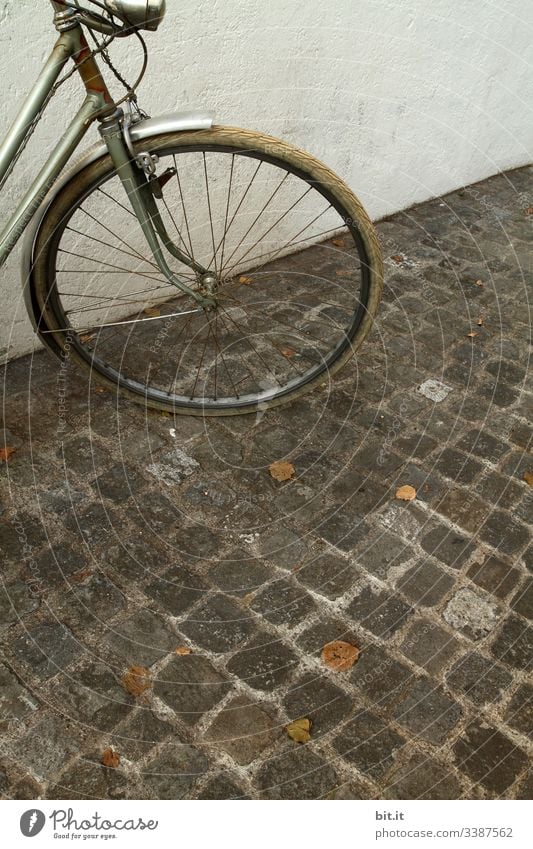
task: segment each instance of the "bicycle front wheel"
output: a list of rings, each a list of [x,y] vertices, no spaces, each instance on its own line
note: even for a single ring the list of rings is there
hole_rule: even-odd
[[[158,174],[164,174],[157,202],[166,229],[185,261],[169,257],[173,272],[192,289],[205,287],[207,280],[216,306],[208,311],[165,280],[149,251],[108,155],[88,166],[53,200],[36,237],[31,299],[42,339],[57,355],[64,349],[92,374],[142,404],[176,413],[226,415],[251,412],[284,403],[324,382],[345,363],[366,337],[377,311],[382,287],[382,263],[375,231],[359,201],[339,177],[313,157],[281,141],[257,133],[217,126],[210,130],[157,135],[137,145],[159,157]]]

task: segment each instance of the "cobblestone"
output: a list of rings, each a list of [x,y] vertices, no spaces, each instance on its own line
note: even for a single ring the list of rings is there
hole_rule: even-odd
[[[514,781],[527,764],[527,758],[523,750],[513,744],[511,740],[496,729],[479,720],[475,720],[466,729],[454,747],[456,759],[461,768],[473,781],[478,782],[489,791],[501,795]]]
[[[463,694],[477,705],[483,705],[489,702],[498,701],[505,695],[506,690],[512,682],[512,677],[505,669],[479,654],[474,652],[461,658],[453,667],[447,677],[447,684],[451,689]]]
[[[0,463],[0,548],[4,565],[0,612],[4,659],[0,672],[0,724],[5,740],[0,789],[6,799],[269,798],[531,798],[525,751],[531,730],[532,589],[531,494],[523,473],[533,470],[530,451],[533,408],[526,370],[529,352],[526,285],[530,283],[531,223],[514,191],[530,190],[532,167],[492,178],[378,223],[388,255],[384,302],[373,333],[331,385],[263,415],[218,420],[165,416],[89,388],[74,369],[68,375],[69,410],[59,439],[56,390],[58,366],[43,352],[8,364],[3,371],[5,443],[16,449],[9,463]],[[336,671],[323,662],[323,646],[339,638],[359,647],[360,659],[350,670]],[[129,695],[121,680],[130,666],[148,666],[150,686],[140,695]],[[312,720],[310,743],[300,747],[287,737],[286,723],[302,716]],[[296,467],[293,481],[273,481],[268,467],[285,456]],[[101,766],[101,752],[111,744],[122,757],[117,770]],[[395,499],[396,488],[409,482],[417,489],[417,498],[408,504]],[[505,224],[505,235],[481,200],[487,199]],[[474,338],[465,336],[480,313],[486,320]]]
[[[278,734],[275,721],[262,707],[252,703],[245,697],[238,697],[230,702],[217,716],[207,731],[204,738],[207,742],[211,743],[224,750],[239,764],[246,765],[255,760],[266,747],[276,741]]]

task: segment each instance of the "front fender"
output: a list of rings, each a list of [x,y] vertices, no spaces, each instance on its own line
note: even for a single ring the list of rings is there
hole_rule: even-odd
[[[34,308],[31,299],[30,279],[34,258],[34,248],[38,231],[49,207],[65,185],[87,166],[108,154],[106,144],[102,141],[97,143],[84,152],[80,158],[66,169],[47,194],[27,227],[22,247],[21,268],[26,307],[35,330],[38,332]],[[130,136],[133,142],[166,133],[206,129],[213,127],[214,117],[212,113],[204,111],[186,111],[142,120],[130,126]]]

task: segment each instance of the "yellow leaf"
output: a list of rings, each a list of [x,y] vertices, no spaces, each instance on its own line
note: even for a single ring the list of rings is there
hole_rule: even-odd
[[[523,476],[524,481],[530,486],[533,486],[533,471],[529,470],[526,470]]]
[[[101,762],[104,766],[112,768],[117,768],[120,763],[120,755],[110,747],[105,749],[102,755]]]
[[[251,285],[253,281],[250,277],[244,275],[239,277],[239,283],[245,285]]]
[[[410,501],[416,499],[416,489],[410,485],[405,485],[397,489],[396,494],[396,498],[400,500],[406,501]]]
[[[192,653],[192,649],[188,647],[184,646],[180,646],[175,649],[174,653],[177,655],[182,656],[186,656],[191,654]]]
[[[161,315],[160,309],[156,307],[146,307],[143,312],[148,316],[151,317],[156,317]]]
[[[278,461],[273,463],[269,466],[269,470],[271,477],[280,482],[289,480],[295,475],[295,468],[290,462],[284,461]]]
[[[295,721],[286,726],[286,731],[289,737],[296,742],[301,744],[306,743],[311,739],[310,729],[311,731],[311,721],[307,718],[303,718]]]
[[[322,648],[321,657],[325,664],[336,671],[343,671],[352,667],[359,660],[360,651],[356,646],[344,641],[338,640],[327,644]]]

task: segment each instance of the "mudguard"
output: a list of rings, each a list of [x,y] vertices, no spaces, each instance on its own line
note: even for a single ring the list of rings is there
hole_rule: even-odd
[[[26,230],[23,243],[21,262],[21,269],[26,307],[34,328],[38,332],[31,295],[30,277],[34,258],[34,247],[40,226],[51,204],[67,183],[87,166],[108,154],[106,144],[102,140],[86,150],[79,159],[65,170],[50,190],[37,210]],[[186,111],[142,120],[130,126],[130,138],[134,142],[159,134],[195,130],[208,129],[213,126],[214,118],[212,113],[204,111]]]

